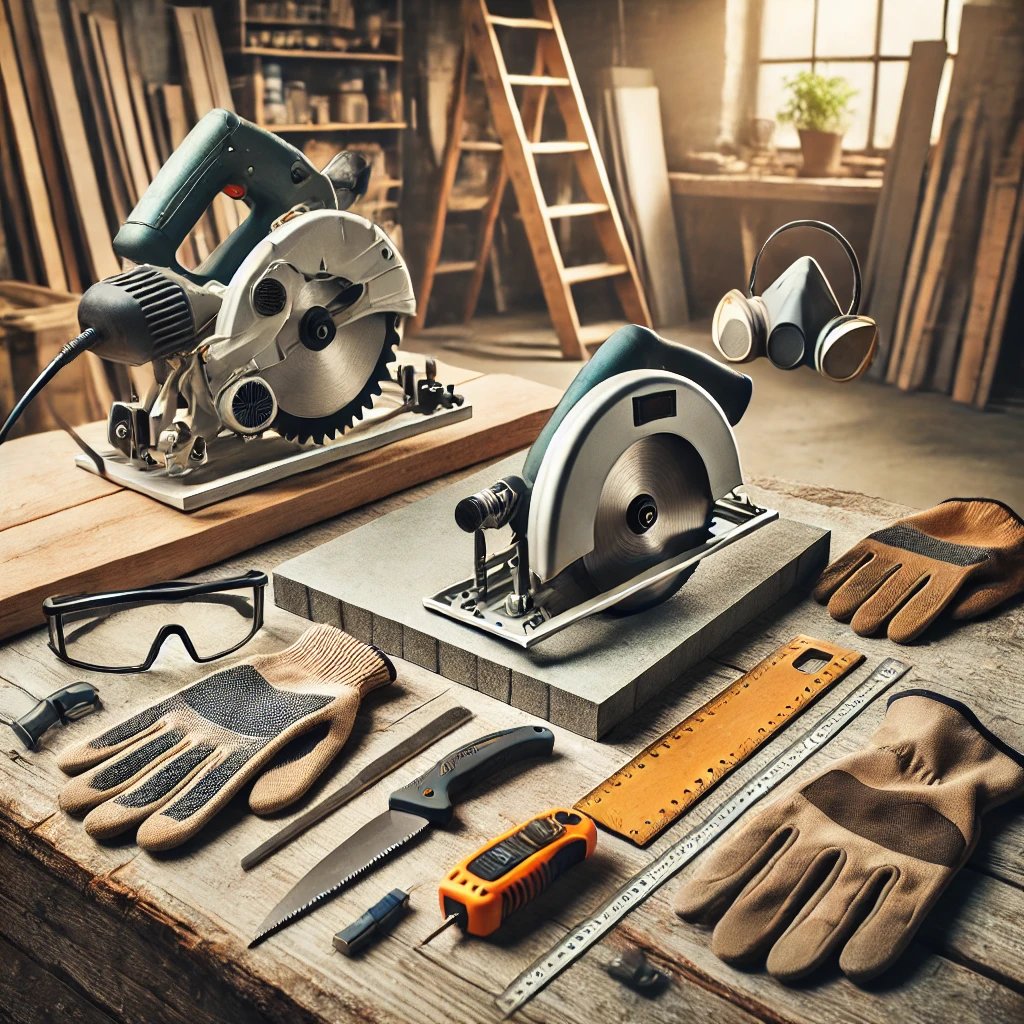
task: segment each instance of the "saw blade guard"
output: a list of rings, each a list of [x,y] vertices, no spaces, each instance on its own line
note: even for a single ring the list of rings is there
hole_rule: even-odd
[[[719,403],[699,383],[665,370],[636,369],[611,376],[579,398],[551,434],[531,492],[527,533],[530,540],[530,569],[543,582],[549,581],[569,565],[595,551],[595,514],[600,507],[605,481],[625,452],[643,438],[666,435],[683,439],[696,450],[705,468],[712,503],[743,485],[737,444],[730,422]]]
[[[729,424],[735,426],[743,416],[752,395],[752,382],[751,378],[694,349],[663,338],[650,329],[637,325],[627,325],[617,330],[606,340],[573,380],[529,451],[522,475],[531,485],[536,478],[550,441],[564,419],[578,402],[589,394],[593,388],[619,374],[635,370],[666,370],[691,380],[708,392],[723,410]]]
[[[379,311],[413,316],[417,307],[409,271],[393,243],[380,227],[350,212],[324,210],[307,213],[288,221],[261,241],[243,262],[231,280],[216,322],[210,364],[242,349],[259,364],[264,349],[273,345],[292,314],[299,290],[309,282],[338,282],[340,286],[358,288],[358,295],[333,317],[337,328]]]

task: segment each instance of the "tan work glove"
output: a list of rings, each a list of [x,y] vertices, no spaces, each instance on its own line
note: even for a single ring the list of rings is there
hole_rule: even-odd
[[[294,645],[276,654],[255,657],[209,675],[87,742],[63,752],[57,764],[69,775],[92,769],[70,782],[60,791],[60,807],[72,813],[88,810],[85,829],[96,838],[106,838],[138,826],[138,846],[148,850],[170,849],[190,838],[218,812],[240,788],[257,776],[286,744],[320,726],[311,744],[274,766],[255,782],[249,803],[255,813],[273,813],[301,796],[337,755],[350,734],[361,698],[369,691],[395,680],[395,668],[383,652],[325,624],[310,628]]]
[[[870,635],[888,623],[888,639],[898,643],[910,642],[923,632],[948,605],[954,619],[967,619],[983,614],[1024,589],[1024,523],[1010,508],[994,500],[954,498],[928,510],[896,521],[893,525],[868,536],[823,571],[813,592],[816,600],[826,603],[833,619],[849,622],[858,635]]]
[[[910,689],[891,698],[885,720],[865,748],[834,763],[831,768],[790,795],[773,803],[716,851],[705,872],[683,886],[676,897],[675,911],[687,920],[718,921],[711,940],[714,953],[727,963],[740,964],[766,957],[769,972],[782,981],[799,980],[841,948],[840,967],[855,982],[880,974],[898,958],[945,887],[971,854],[979,837],[981,816],[992,807],[1024,793],[1024,756],[991,734],[965,705],[928,691]]]

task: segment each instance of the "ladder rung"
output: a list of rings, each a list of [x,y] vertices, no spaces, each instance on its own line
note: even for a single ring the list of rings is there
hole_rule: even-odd
[[[569,78],[541,75],[509,74],[507,77],[508,82],[512,85],[555,87],[567,87],[571,84]]]
[[[449,197],[448,204],[448,210],[452,212],[469,212],[481,210],[489,204],[491,196],[485,195],[459,195],[453,194]]]
[[[497,152],[502,150],[502,146],[500,142],[488,140],[462,140],[460,143],[460,149],[465,151],[480,152]]]
[[[444,274],[451,274],[471,271],[475,269],[476,265],[476,261],[457,261],[439,262],[435,269],[435,274],[439,275]]]
[[[568,153],[588,151],[590,147],[586,142],[582,142],[561,140],[561,141],[538,142],[530,143],[529,146],[532,152],[536,154],[553,154]]]
[[[606,204],[585,202],[549,206],[546,211],[549,219],[594,215],[609,212],[610,207]]]
[[[489,14],[487,17],[488,22],[494,25],[501,26],[524,29],[553,30],[553,24],[549,21],[533,18],[529,18],[509,17]]]
[[[570,285],[598,279],[622,275],[627,273],[627,267],[622,264],[615,264],[607,262],[602,262],[565,268],[562,274],[563,280]]]

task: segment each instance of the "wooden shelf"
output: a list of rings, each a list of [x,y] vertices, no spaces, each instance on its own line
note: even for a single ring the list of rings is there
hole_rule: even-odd
[[[371,62],[384,62],[399,63],[403,61],[403,57],[396,54],[338,50],[314,50],[294,48],[274,48],[245,46],[228,51],[235,54],[301,59],[328,59]]]
[[[279,134],[286,133],[306,133],[377,130],[401,130],[407,128],[407,122],[367,122],[363,123],[289,124],[276,125],[272,124],[262,124],[261,127],[270,132]]]

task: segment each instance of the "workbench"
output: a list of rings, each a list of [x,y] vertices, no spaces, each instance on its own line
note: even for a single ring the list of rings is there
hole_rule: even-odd
[[[766,211],[767,203],[781,201],[794,204],[793,209],[802,211],[794,216],[807,216],[807,210],[819,208],[823,204],[862,207],[866,216],[872,217],[881,193],[882,179],[849,177],[811,178],[783,175],[731,174],[704,174],[688,172],[669,172],[670,191],[673,195],[694,198],[727,199],[738,208],[744,267],[749,268],[768,234],[779,225],[769,222]]]
[[[933,633],[922,643],[901,649],[883,639],[860,639],[800,592],[764,614],[598,743],[555,728],[555,757],[506,769],[459,804],[452,826],[431,833],[253,951],[245,947],[267,912],[319,858],[386,806],[387,796],[461,742],[496,729],[536,722],[525,712],[398,660],[398,681],[366,699],[346,750],[300,807],[327,794],[445,705],[464,704],[476,717],[248,874],[238,860],[288,819],[257,820],[240,798],[188,846],[156,856],[140,852],[130,838],[100,845],[56,806],[64,778],[55,763],[59,752],[204,673],[177,651],[166,650],[152,672],[136,676],[90,675],[104,702],[96,716],[48,733],[38,753],[25,754],[5,727],[0,738],[0,1021],[156,1024],[246,1024],[250,1022],[497,1022],[494,998],[515,976],[643,865],[765,766],[798,734],[842,699],[887,655],[916,664],[895,689],[925,685],[965,700],[1008,742],[1024,743],[1024,608],[1018,600],[983,621]],[[712,955],[708,930],[679,921],[670,908],[681,878],[673,879],[519,1013],[516,1020],[565,1024],[633,1022],[857,1022],[861,1024],[1007,1024],[1024,1020],[1024,807],[1020,800],[987,816],[980,844],[895,968],[867,988],[855,987],[832,965],[794,988],[783,987],[760,969],[736,971]],[[547,807],[571,804],[679,720],[799,632],[863,651],[867,660],[644,851],[602,832],[595,855],[518,913],[494,939],[471,939],[450,928],[421,950],[415,947],[440,920],[436,887],[442,873],[483,842]],[[751,497],[791,518],[831,529],[834,555],[907,509],[860,495],[772,480],[753,480]],[[391,496],[246,552],[216,567],[216,573],[274,566],[459,478],[463,471]],[[14,683],[41,697],[80,676],[48,652],[42,631],[34,629],[0,646],[0,685]],[[412,888],[411,913],[362,957],[348,959],[333,949],[331,937],[394,887]],[[603,966],[629,942],[640,946],[672,982],[650,1000],[612,980]],[[880,698],[783,786],[783,792],[862,744],[884,716]],[[299,635],[309,623],[270,604],[265,627],[244,653],[277,651]],[[706,853],[684,871],[684,878],[700,868]]]

